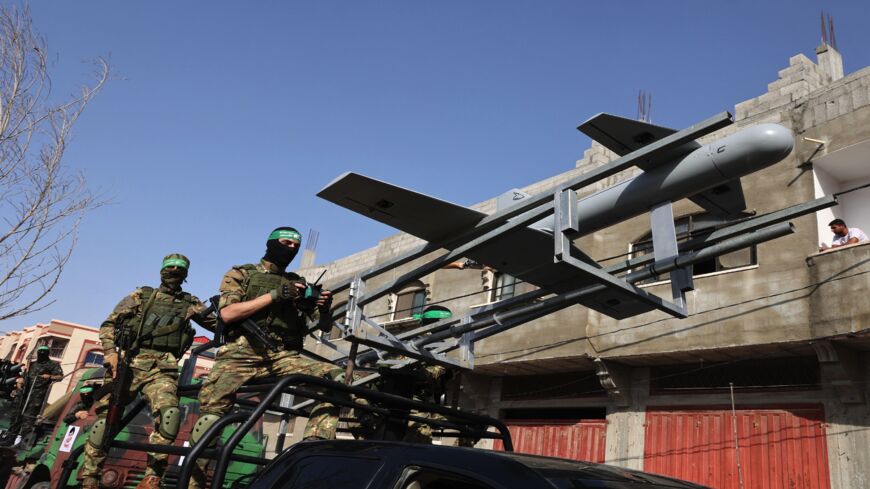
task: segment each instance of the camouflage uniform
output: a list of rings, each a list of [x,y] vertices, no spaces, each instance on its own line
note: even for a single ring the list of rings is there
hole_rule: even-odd
[[[28,435],[35,427],[37,418],[41,413],[45,399],[54,380],[40,377],[45,374],[53,376],[62,376],[63,372],[59,362],[48,360],[31,362],[26,373],[26,386],[30,386],[29,391],[25,388],[16,399],[17,412],[11,424],[6,436],[12,438],[18,433],[23,437]]]
[[[235,392],[245,383],[251,380],[278,377],[294,374],[303,374],[334,379],[344,373],[334,365],[310,359],[301,355],[307,319],[306,315],[291,306],[279,311],[274,306],[263,312],[269,319],[259,319],[257,315],[251,317],[260,324],[276,344],[285,346],[283,350],[273,352],[249,339],[236,329],[227,332],[228,343],[218,349],[213,367],[200,392],[200,410],[202,414],[223,415],[231,409]],[[248,294],[251,280],[256,274],[283,275],[284,279],[292,282],[302,280],[297,274],[283,272],[264,259],[259,264],[232,268],[224,277],[220,287],[220,309],[235,303],[255,299]],[[320,403],[313,408],[303,436],[334,439],[338,420],[338,407],[328,403]],[[282,331],[270,326],[270,319],[276,315],[283,315],[283,321],[290,326]]]
[[[425,367],[422,371],[423,381],[416,386],[413,398],[414,400],[424,402],[439,402],[436,398],[437,391],[436,387],[440,385],[442,379],[447,373],[447,369],[439,365],[433,365]],[[409,422],[407,430],[402,441],[423,444],[432,444],[432,428],[430,425],[412,420]],[[435,420],[447,420],[441,414],[435,413],[412,411],[412,415]]]
[[[100,420],[105,420],[110,402],[128,404],[139,393],[148,402],[156,426],[148,438],[151,444],[168,445],[174,441],[174,437],[166,436],[160,431],[161,413],[168,408],[178,408],[178,399],[176,393],[178,373],[178,361],[181,355],[189,346],[195,332],[190,325],[191,318],[208,329],[214,329],[216,321],[213,316],[205,317],[201,314],[207,309],[196,297],[180,291],[174,292],[162,286],[157,289],[140,287],[121,301],[100,328],[99,336],[106,355],[115,353],[116,330],[121,327],[134,334],[133,341],[141,347],[134,349],[134,356],[131,361],[132,381],[124,399],[116,400],[107,395],[95,402],[95,412],[98,418],[95,429]],[[172,335],[154,335],[144,340],[135,336],[156,305],[167,307],[173,305],[181,309],[186,303],[186,309],[180,325],[183,330],[179,344],[155,344],[159,338]],[[107,454],[89,440],[85,445],[85,456],[78,476],[83,479],[98,479]],[[169,455],[149,453],[145,476],[163,477]],[[106,382],[112,381],[111,377],[107,375]]]
[[[226,332],[227,343],[218,349],[213,367],[206,378],[200,391],[200,419],[193,429],[192,441],[196,442],[213,422],[203,423],[206,418],[215,419],[227,413],[233,406],[235,394],[242,385],[251,380],[280,377],[295,374],[303,374],[334,379],[339,378],[344,372],[332,364],[315,361],[299,355],[302,348],[308,319],[316,319],[318,312],[308,315],[299,311],[291,304],[274,304],[250,316],[267,334],[274,343],[285,347],[276,352],[271,351],[256,339],[251,340],[235,327]],[[232,304],[247,301],[268,293],[268,287],[257,288],[252,286],[252,282],[275,282],[281,284],[303,280],[299,275],[285,272],[266,260],[261,260],[259,264],[234,267],[224,275],[220,288],[220,309]],[[321,402],[313,407],[303,437],[334,438],[340,409],[330,403]],[[205,469],[208,463],[208,459],[199,459],[190,482],[191,489],[205,486]]]

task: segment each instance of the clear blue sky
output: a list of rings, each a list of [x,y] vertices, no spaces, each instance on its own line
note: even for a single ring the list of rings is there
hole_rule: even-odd
[[[140,284],[157,284],[160,259],[166,252],[181,251],[193,260],[187,289],[203,298],[214,293],[228,266],[258,260],[268,231],[281,224],[320,230],[319,263],[369,248],[394,231],[318,199],[314,194],[339,173],[352,170],[468,205],[570,169],[590,142],[574,127],[599,111],[635,117],[638,89],[653,93],[653,123],[681,128],[762,93],[793,54],[806,53],[812,60],[820,38],[819,11],[832,12],[847,73],[870,65],[870,2],[860,1],[595,2],[589,1],[321,1],[301,2],[33,2],[33,19],[55,57],[54,92],[69,93],[85,80],[90,66],[82,61],[108,55],[116,77],[81,118],[65,161],[114,202],[86,217],[74,256],[54,296],[57,302],[44,311],[0,324],[0,330],[12,330],[55,318],[97,326],[120,298]]]

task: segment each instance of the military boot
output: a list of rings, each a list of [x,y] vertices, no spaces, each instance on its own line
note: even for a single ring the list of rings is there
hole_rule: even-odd
[[[136,489],[160,489],[161,485],[161,478],[156,475],[147,475],[142,479],[136,487]]]

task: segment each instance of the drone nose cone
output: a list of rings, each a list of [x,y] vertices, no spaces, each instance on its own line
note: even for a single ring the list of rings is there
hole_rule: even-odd
[[[772,162],[777,162],[783,159],[793,150],[794,144],[794,138],[792,132],[781,125],[775,124],[761,124],[755,128],[755,146],[759,159],[765,159]]]
[[[779,162],[791,152],[794,146],[794,138],[791,131],[780,125],[767,123],[751,127],[723,139],[711,145],[711,151],[715,164],[722,174],[729,178],[740,177]]]

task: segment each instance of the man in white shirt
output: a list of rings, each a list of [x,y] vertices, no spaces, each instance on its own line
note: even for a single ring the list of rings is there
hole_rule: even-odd
[[[856,227],[848,228],[842,219],[835,219],[829,223],[830,229],[834,234],[831,247],[826,246],[823,242],[819,250],[824,251],[833,248],[840,247],[870,240],[863,231]]]

